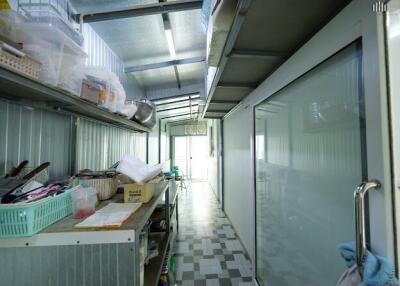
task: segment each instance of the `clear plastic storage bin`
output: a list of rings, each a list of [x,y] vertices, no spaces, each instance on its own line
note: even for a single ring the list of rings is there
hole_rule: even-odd
[[[80,95],[84,76],[83,70],[87,56],[85,52],[70,38],[57,27],[50,24],[34,22],[30,22],[20,26],[17,32],[18,40],[23,43],[24,47],[23,51],[35,59],[42,63],[42,68],[39,76],[39,80],[47,84],[55,86],[60,88],[75,95]]]

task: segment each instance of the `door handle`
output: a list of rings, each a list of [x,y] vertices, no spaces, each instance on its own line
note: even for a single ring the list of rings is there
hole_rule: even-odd
[[[363,183],[357,186],[354,192],[355,214],[355,223],[356,245],[356,262],[361,276],[363,271],[362,266],[363,258],[366,252],[367,248],[366,244],[365,213],[365,196],[369,190],[373,188],[378,189],[381,187],[381,183],[377,180],[370,180]]]

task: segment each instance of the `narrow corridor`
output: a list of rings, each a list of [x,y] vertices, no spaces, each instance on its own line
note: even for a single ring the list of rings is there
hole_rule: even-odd
[[[220,207],[216,197],[207,182],[193,182],[188,185],[188,190],[183,190],[180,195],[179,202],[179,212],[180,227],[177,241],[175,245],[176,269],[176,275],[177,285],[198,286],[209,286],[252,285],[252,272],[249,258],[237,236],[230,222]]]

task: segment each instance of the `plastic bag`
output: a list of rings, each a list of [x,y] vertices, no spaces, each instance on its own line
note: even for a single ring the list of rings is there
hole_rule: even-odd
[[[155,177],[162,171],[162,167],[160,164],[156,165],[148,165],[140,160],[133,156],[127,155],[120,162],[117,168],[117,171],[127,176],[131,179],[137,183],[143,183],[148,181]]]

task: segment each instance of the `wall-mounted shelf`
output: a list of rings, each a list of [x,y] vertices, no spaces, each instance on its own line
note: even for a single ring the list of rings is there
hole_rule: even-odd
[[[31,102],[47,108],[59,108],[62,110],[74,113],[74,114],[102,121],[113,125],[141,132],[150,132],[150,129],[136,122],[127,119],[120,115],[114,114],[91,103],[83,100],[78,97],[65,92],[30,79],[17,74],[2,68],[0,68],[0,97],[15,101],[26,102]]]

